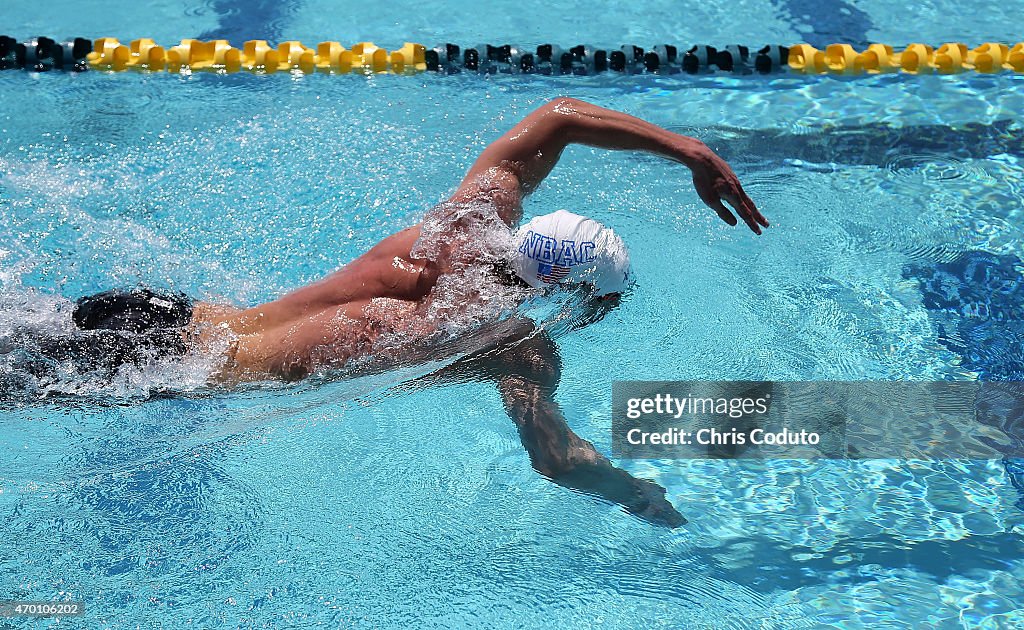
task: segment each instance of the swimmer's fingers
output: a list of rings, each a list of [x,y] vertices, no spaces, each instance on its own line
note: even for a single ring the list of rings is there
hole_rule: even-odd
[[[736,176],[726,163],[712,154],[707,164],[693,167],[694,182],[696,190],[703,201],[716,212],[723,221],[732,226],[737,225],[737,219],[722,201],[728,202],[754,233],[760,235],[762,226],[768,227],[768,221],[758,210],[752,200],[746,195]]]
[[[713,187],[708,185],[701,179],[695,176],[694,180],[696,191],[703,202],[709,207],[713,209],[724,222],[731,226],[737,225],[737,219],[723,203],[718,194]]]
[[[726,163],[709,149],[704,161],[693,167],[695,184],[703,200],[731,225],[735,225],[735,218],[731,221],[724,216],[729,212],[723,208],[722,200],[727,201],[755,234],[761,234],[761,227],[768,227],[768,221],[758,210],[753,202],[743,189],[736,175]]]
[[[753,203],[748,197],[747,201],[750,205],[759,223],[764,227],[770,227],[770,223],[767,219]]]
[[[757,223],[764,227],[769,227],[770,225],[767,219],[759,210],[747,194],[739,187],[740,199],[741,201],[748,210]]]
[[[723,204],[721,200],[716,200],[708,204],[718,215],[721,219],[731,226],[735,226],[738,222],[736,218],[728,208]]]
[[[760,235],[761,233],[761,226],[767,227],[767,222],[756,208],[751,200],[740,190],[738,195],[734,192],[726,192],[722,196],[735,210],[754,233]]]

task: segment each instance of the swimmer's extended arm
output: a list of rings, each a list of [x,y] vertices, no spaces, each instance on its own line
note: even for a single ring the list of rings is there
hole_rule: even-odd
[[[511,224],[518,218],[520,198],[532,191],[549,174],[566,146],[574,143],[614,150],[637,150],[652,153],[681,163],[691,169],[696,190],[702,200],[730,225],[736,225],[737,220],[722,201],[728,202],[755,234],[770,224],[742,189],[738,179],[729,166],[700,140],[674,133],[634,117],[571,98],[560,98],[549,102],[532,113],[483,152],[464,179],[453,199],[463,201],[485,197],[508,210],[505,219]]]

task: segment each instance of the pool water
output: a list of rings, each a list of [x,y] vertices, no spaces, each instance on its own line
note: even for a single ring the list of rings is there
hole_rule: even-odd
[[[573,147],[526,207],[527,217],[565,207],[608,223],[629,243],[638,283],[622,305],[597,324],[559,336],[564,375],[556,397],[574,430],[610,454],[611,381],[620,379],[929,380],[1019,380],[1024,372],[1021,244],[1024,240],[1024,76],[749,77],[209,76],[2,73],[0,81],[0,341],[17,326],[52,331],[68,325],[68,299],[114,286],[146,284],[240,305],[254,304],[325,275],[445,199],[482,148],[554,95],[572,95],[699,137],[727,159],[773,226],[763,237],[726,226],[698,201],[685,168],[650,157]],[[159,366],[103,384],[69,378],[49,389],[19,373],[16,352],[7,351],[0,367],[0,599],[83,599],[87,617],[60,624],[112,627],[462,627],[1017,627],[1024,623],[1024,467],[1013,461],[620,461],[633,475],[657,480],[690,523],[674,532],[647,524],[600,500],[553,485],[533,471],[492,384],[471,381],[435,388],[401,385],[421,370],[349,380],[257,385],[230,392],[207,388],[203,364]],[[499,41],[652,45],[664,40],[721,43],[1014,41],[1012,17],[1024,6],[1010,2],[980,10],[936,1],[922,4],[911,21],[881,2],[843,3],[829,16],[807,3],[752,1],[694,6],[695,15],[657,2],[658,23],[611,11],[517,3],[516,17],[454,11],[426,12],[407,4],[341,15],[327,3],[164,2],[111,16],[100,10],[63,15],[18,2],[0,11],[10,35],[150,36],[168,42],[198,34],[232,38],[375,40],[379,44]]]

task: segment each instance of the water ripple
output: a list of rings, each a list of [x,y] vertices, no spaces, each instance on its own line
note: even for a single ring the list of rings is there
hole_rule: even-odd
[[[884,168],[897,177],[920,179],[936,182],[946,182],[963,179],[976,178],[982,174],[981,170],[972,166],[966,161],[949,154],[925,153],[905,153],[888,156],[884,164]]]

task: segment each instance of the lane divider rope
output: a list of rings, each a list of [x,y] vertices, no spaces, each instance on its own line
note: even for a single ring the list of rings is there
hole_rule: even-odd
[[[1011,47],[1001,43],[985,43],[972,49],[961,43],[946,43],[936,49],[926,44],[914,43],[899,51],[895,51],[890,45],[872,44],[864,51],[859,53],[848,44],[834,44],[821,51],[807,44],[799,44],[790,48],[788,64],[793,71],[806,74],[872,74],[894,72],[917,74],[935,73],[952,74],[968,71],[983,73],[995,73],[1005,71],[1024,72],[1024,43],[1017,43]]]
[[[972,49],[962,43],[945,43],[938,48],[915,42],[898,51],[889,45],[875,44],[860,52],[848,44],[833,44],[820,51],[809,44],[769,45],[756,49],[735,44],[721,48],[699,44],[686,48],[665,44],[647,50],[629,44],[613,50],[581,45],[565,49],[548,43],[532,48],[484,44],[464,49],[448,42],[431,48],[408,42],[392,52],[365,41],[346,48],[338,42],[325,41],[312,48],[291,40],[274,47],[264,40],[250,40],[238,49],[225,40],[203,41],[184,38],[179,44],[165,48],[148,38],[136,39],[125,45],[115,38],[56,40],[39,36],[22,42],[0,35],[0,70],[16,68],[39,72],[53,70],[118,72],[128,70],[156,72],[274,73],[281,72],[344,74],[412,74],[420,72],[506,74],[589,75],[608,72],[623,74],[769,74],[774,73],[858,75],[896,72],[919,74],[1024,72],[1024,44],[984,43]]]

